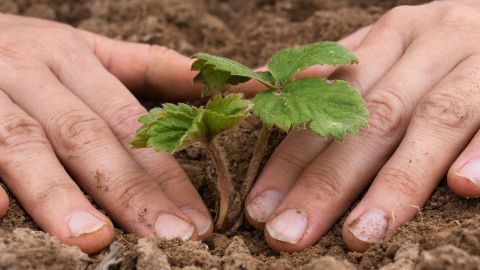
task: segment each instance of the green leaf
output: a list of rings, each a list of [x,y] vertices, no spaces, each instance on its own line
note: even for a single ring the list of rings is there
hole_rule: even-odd
[[[294,81],[285,86],[282,92],[270,90],[257,94],[254,99],[255,113],[267,126],[276,126],[288,132],[291,128],[297,128],[308,127],[315,133],[322,136],[331,136],[337,139],[342,139],[346,133],[355,133],[359,127],[363,127],[367,125],[366,117],[368,113],[363,100],[358,92],[345,81],[330,81],[319,78],[305,78]]]
[[[139,122],[143,124],[139,129],[136,134],[136,136],[130,143],[133,147],[140,148],[148,147],[147,146],[148,140],[150,137],[150,135],[148,135],[148,131],[151,125],[151,123],[160,117],[164,111],[163,109],[159,108],[155,108],[151,110],[147,114],[143,115],[139,118]]]
[[[177,105],[169,103],[165,103],[162,108],[157,108],[153,109],[147,114],[140,117],[139,121],[143,123],[137,132],[137,135],[131,143],[132,146],[138,148],[152,147],[157,151],[167,151],[172,153],[183,149],[189,145],[197,141],[210,138],[224,131],[233,127],[242,121],[247,115],[252,106],[252,102],[248,100],[243,100],[241,94],[232,94],[225,97],[216,96],[204,107],[199,108],[182,103]]]
[[[358,61],[355,55],[348,49],[334,42],[327,41],[308,45],[284,49],[276,53],[270,60],[267,66],[273,77],[278,84],[283,86],[292,79],[293,76],[300,71],[310,66],[320,64],[333,65],[358,63]]]
[[[225,58],[202,53],[198,53],[191,57],[197,59],[192,65],[191,69],[195,71],[199,71],[199,73],[194,79],[194,83],[201,83],[205,84],[203,95],[208,96],[220,93],[228,85],[236,85],[247,81],[253,78],[270,87],[273,87],[272,82],[273,77],[267,72],[255,72],[249,68],[235,61]]]
[[[264,83],[267,87],[269,87],[273,88],[275,84],[275,80],[271,73],[268,71],[260,71],[255,73],[262,78],[263,82],[268,82],[268,84]]]
[[[140,117],[139,121],[144,125],[137,131],[137,135],[131,143],[132,146],[137,148],[152,147],[157,151],[163,151],[174,152],[182,149],[205,136],[206,132],[206,128],[200,120],[203,116],[204,110],[185,104],[174,105],[176,104],[165,103],[162,108],[157,108],[153,109],[147,114]]]
[[[214,96],[206,106],[205,114],[204,118],[205,124],[208,128],[208,134],[212,137],[239,124],[246,117],[252,106],[252,101],[242,99],[241,94],[231,94],[225,97],[218,96]]]

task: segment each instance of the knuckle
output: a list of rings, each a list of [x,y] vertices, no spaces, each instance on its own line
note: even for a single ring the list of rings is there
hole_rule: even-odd
[[[58,200],[60,194],[71,194],[79,191],[77,187],[71,180],[62,180],[60,181],[43,183],[37,186],[32,195],[32,198],[39,203],[35,203],[36,207],[42,207],[46,203],[52,201]]]
[[[146,111],[141,105],[134,103],[129,103],[121,105],[113,106],[108,107],[112,108],[108,115],[111,115],[110,119],[114,119],[111,126],[113,131],[122,142],[128,140],[133,137],[134,134],[140,125],[138,118],[146,113]]]
[[[392,9],[380,18],[374,25],[374,29],[372,29],[378,37],[382,36],[386,39],[396,40],[401,45],[404,50],[406,46],[411,41],[415,32],[415,26],[414,26],[417,22],[414,20],[419,16],[411,16],[411,14],[419,14],[423,13],[420,6],[399,6]]]
[[[425,120],[434,125],[448,129],[459,129],[468,126],[472,120],[474,113],[474,106],[471,105],[468,98],[461,94],[459,90],[455,89],[449,91],[436,92],[429,95],[424,99],[417,109],[415,116]]]
[[[303,155],[303,153],[295,153],[298,148],[290,149],[286,149],[286,147],[278,147],[275,151],[273,157],[272,155],[272,160],[274,159],[277,165],[278,164],[282,164],[286,165],[288,164],[288,170],[296,171],[301,172],[305,166],[304,162],[302,162],[303,158],[296,158],[300,156],[298,154]],[[279,168],[287,168],[286,166],[283,166]]]
[[[110,135],[110,131],[106,123],[97,116],[78,110],[71,110],[69,111],[57,113],[57,116],[52,121],[52,125],[51,129],[54,133],[54,138],[58,141],[58,145],[62,147],[62,149],[68,152],[73,151],[77,151],[83,148],[84,146],[101,142]]]
[[[401,5],[393,8],[386,13],[378,20],[377,24],[379,27],[386,28],[396,28],[396,27],[404,24],[405,23],[405,19],[411,17],[412,11],[412,10],[416,8],[417,7],[405,5]]]
[[[36,145],[44,145],[49,143],[45,135],[42,126],[38,122],[31,118],[20,115],[14,114],[5,117],[0,122],[0,148],[3,154],[13,151],[17,152],[25,150],[30,151]]]
[[[405,170],[394,168],[385,168],[378,174],[377,178],[381,179],[381,183],[386,186],[386,190],[393,190],[399,194],[410,197],[418,197],[419,193],[419,185],[413,176],[405,172]]]
[[[72,66],[79,70],[91,70],[91,66],[88,59],[93,53],[88,45],[78,34],[72,26],[64,25],[57,25],[55,24],[46,28],[41,39],[45,39],[37,46],[41,51],[37,53],[43,56],[45,64],[56,74],[60,74],[63,70],[72,68]],[[52,39],[56,41],[56,43],[52,44]],[[51,49],[52,45],[56,48],[53,50]]]
[[[478,28],[480,25],[478,18],[480,16],[480,12],[468,4],[456,3],[453,5],[448,5],[444,10],[440,19],[440,26],[443,31],[450,32],[467,31],[472,32],[473,29],[475,33],[478,32]]]
[[[304,189],[314,193],[317,200],[324,200],[328,198],[328,200],[337,200],[344,197],[345,189],[343,181],[340,179],[344,179],[338,174],[338,170],[332,167],[327,166],[319,170],[307,172],[304,176],[302,183]]]
[[[386,86],[383,91],[376,92],[365,97],[366,102],[369,113],[368,121],[369,125],[368,132],[381,137],[392,137],[396,136],[401,132],[405,122],[404,117],[406,110],[401,97],[397,94],[399,90],[394,86]]]
[[[79,41],[79,38],[75,29],[75,28],[69,25],[59,24],[51,24],[45,27],[45,31],[47,35],[43,35],[50,40],[54,37],[58,44],[68,44],[70,43]]]
[[[134,201],[138,198],[141,199],[146,197],[153,192],[158,190],[158,185],[150,178],[144,175],[145,174],[135,173],[136,174],[124,175],[122,178],[126,179],[123,181],[115,181],[114,184],[108,189],[111,190],[112,198],[120,203],[124,206],[130,205],[130,202]]]
[[[14,46],[15,43],[16,45],[16,40],[9,40],[11,39],[3,40],[3,38],[0,42],[0,59],[4,59],[9,62],[13,61],[17,61],[25,59],[24,55],[19,47],[20,46]]]
[[[188,181],[188,179],[181,168],[176,163],[170,162],[165,162],[164,165],[161,170],[161,174],[158,182],[161,189],[165,191],[170,189],[168,188],[174,186],[181,184],[180,183]]]
[[[331,179],[322,182],[322,187],[320,191],[321,194],[325,196],[333,199],[334,198],[341,198],[343,194],[343,190],[340,186],[338,182],[339,181],[334,181]]]

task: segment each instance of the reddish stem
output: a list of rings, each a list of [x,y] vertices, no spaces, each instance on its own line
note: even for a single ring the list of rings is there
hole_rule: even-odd
[[[223,150],[213,141],[208,142],[202,142],[207,151],[213,163],[216,170],[217,178],[216,182],[217,186],[218,197],[217,208],[217,213],[215,223],[215,227],[216,231],[226,231],[230,228],[231,224],[229,220],[229,212],[231,208],[230,205],[235,201],[231,197],[234,195],[231,176],[229,172],[226,159]]]
[[[241,193],[240,210],[235,222],[231,227],[230,232],[236,231],[243,223],[243,217],[242,213],[246,198],[252,187],[255,181],[262,160],[265,154],[268,144],[269,138],[271,133],[271,129],[264,125],[263,125],[258,135],[255,148],[247,170],[246,178],[242,185],[241,189]]]
[[[268,145],[269,137],[271,133],[271,129],[266,126],[267,125],[263,125],[259,133],[254,151],[248,167],[246,178],[242,185],[241,193],[242,199],[241,201],[243,205],[247,196],[255,181],[261,161],[262,161],[266,150]]]

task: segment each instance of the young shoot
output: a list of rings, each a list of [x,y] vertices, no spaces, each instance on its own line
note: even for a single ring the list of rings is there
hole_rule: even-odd
[[[215,224],[216,231],[228,231],[237,227],[242,221],[242,205],[258,173],[259,166],[268,143],[268,137],[273,126],[288,132],[294,129],[307,128],[319,136],[330,136],[340,141],[348,133],[355,134],[359,128],[367,125],[366,117],[368,113],[363,100],[358,91],[345,81],[339,80],[331,81],[324,78],[294,78],[297,73],[313,65],[334,65],[353,64],[359,62],[354,54],[346,48],[333,42],[321,42],[313,44],[285,49],[278,52],[270,59],[265,72],[256,72],[237,62],[226,58],[200,53],[193,56],[196,60],[192,65],[192,70],[198,71],[198,75],[194,78],[194,82],[204,84],[203,96],[212,96],[206,106],[197,107],[184,104],[164,104],[162,108],[156,108],[140,118],[142,126],[137,132],[136,138],[130,143],[135,147],[151,147],[158,151],[167,151],[171,153],[181,150],[195,142],[200,142],[206,149],[216,168],[218,199]],[[251,112],[263,122],[245,180],[240,191],[233,190],[232,181],[224,154],[214,140],[217,135],[237,125]],[[229,86],[244,83],[252,79],[256,80],[266,86],[267,90],[256,95],[252,101],[244,99],[238,94],[222,95],[223,90]]]

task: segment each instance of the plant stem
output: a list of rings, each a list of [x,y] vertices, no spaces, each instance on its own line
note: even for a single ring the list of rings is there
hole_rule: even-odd
[[[226,159],[223,151],[213,140],[206,142],[202,142],[202,144],[206,149],[215,167],[217,176],[217,182],[216,180],[218,196],[217,207],[217,213],[215,221],[215,227],[216,231],[226,231],[230,228],[231,224],[229,219],[231,208],[231,202],[233,203],[235,200],[235,193],[233,189],[231,176],[229,172]]]
[[[243,220],[244,216],[242,214],[245,203],[246,198],[255,181],[258,171],[261,162],[265,154],[266,149],[268,145],[269,137],[271,133],[271,129],[264,125],[262,127],[257,138],[256,145],[251,159],[248,167],[246,176],[245,180],[242,184],[241,190],[240,194],[241,198],[240,204],[241,210],[237,216],[235,222],[230,229],[229,233],[233,233],[235,231],[243,224]]]
[[[265,125],[263,125],[259,133],[254,151],[248,167],[246,178],[242,185],[241,192],[242,199],[241,201],[242,205],[243,205],[247,196],[255,181],[258,171],[261,162],[265,154],[266,149],[268,145],[269,137],[271,133],[271,129]]]

